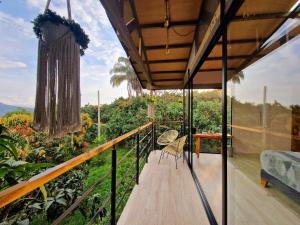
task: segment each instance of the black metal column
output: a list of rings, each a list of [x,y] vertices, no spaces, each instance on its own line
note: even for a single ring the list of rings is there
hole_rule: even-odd
[[[140,143],[139,133],[137,133],[136,140],[136,184],[139,184],[139,162],[140,152],[140,148],[139,141]]]
[[[185,96],[185,90],[183,86],[182,93],[182,113],[183,111],[182,120],[183,123],[182,124],[182,130],[184,136],[185,134],[185,98],[184,100]]]
[[[152,142],[151,149],[152,147],[151,151],[154,151],[155,149],[155,126],[153,121],[151,128],[152,129],[151,133],[152,132],[151,136],[152,140]]]
[[[188,119],[187,123],[188,127],[187,133],[188,131],[188,160],[189,166],[191,165],[191,161],[189,160],[191,160],[190,155],[191,148],[191,144],[190,140],[191,136],[190,133],[191,135],[191,131],[190,116],[191,118],[190,106],[191,102],[190,101],[190,81],[188,84],[188,103],[187,107],[188,113]]]
[[[190,83],[190,156],[191,154],[190,159],[191,167],[193,170],[193,132],[194,134],[193,129],[194,129],[193,126],[193,80],[191,80]]]
[[[115,145],[114,144],[112,151],[112,160],[111,177],[111,225],[116,225],[116,165],[117,158]]]
[[[222,223],[223,225],[227,225],[227,23],[225,23],[223,27],[222,38],[222,185],[223,189],[222,194]],[[225,6],[226,2],[225,0],[221,0],[220,4],[221,6],[221,19],[225,21]]]

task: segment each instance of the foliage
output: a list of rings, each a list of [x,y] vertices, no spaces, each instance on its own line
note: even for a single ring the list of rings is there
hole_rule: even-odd
[[[88,36],[80,26],[80,25],[73,20],[67,19],[58,15],[54,12],[48,9],[44,14],[40,14],[31,22],[34,24],[33,28],[35,35],[36,33],[37,38],[41,38],[42,37],[42,33],[41,28],[45,22],[51,22],[57,25],[61,24],[66,26],[71,30],[75,37],[76,41],[80,46],[80,51],[81,55],[84,55],[84,51],[88,48],[89,41],[90,41]]]
[[[26,180],[49,167],[63,162],[76,156],[82,152],[81,148],[73,148],[70,135],[57,139],[49,139],[45,133],[35,131],[31,129],[32,121],[32,115],[27,113],[10,113],[1,119],[1,128],[0,143],[2,143],[0,150],[0,190],[16,184],[22,181]],[[32,192],[27,196],[1,209],[0,222],[4,217],[9,224],[19,224],[31,221],[33,216],[40,212],[46,212],[45,218],[52,220],[61,213],[80,196],[84,186],[84,179],[88,172],[85,165],[81,165],[52,182],[48,183],[45,187]],[[94,123],[88,114],[82,114],[82,128],[78,135],[84,137]],[[29,133],[17,128],[30,129]],[[9,128],[4,128],[4,123]]]
[[[10,128],[14,128],[17,126],[30,126],[32,122],[32,115],[27,113],[13,112],[9,113],[8,113],[2,118],[1,119],[1,123],[5,126],[9,127]]]
[[[55,219],[77,199],[82,193],[84,186],[84,180],[88,173],[87,167],[84,165],[82,165],[77,168],[70,171],[62,176],[55,182],[51,182],[46,185],[46,188],[49,195],[47,198],[47,202],[44,207],[47,212],[47,218],[51,220]]]
[[[45,169],[37,165],[47,166],[47,163],[59,164],[80,154],[86,150],[85,146],[87,142],[91,144],[89,148],[96,146],[132,130],[148,121],[147,112],[147,105],[151,102],[155,107],[155,118],[158,123],[169,126],[168,121],[183,121],[183,97],[181,93],[163,92],[159,95],[154,96],[146,95],[128,99],[120,98],[109,104],[101,105],[101,137],[97,139],[97,106],[85,105],[81,110],[82,127],[81,131],[74,134],[73,143],[71,135],[67,135],[63,138],[49,140],[45,133],[35,131],[31,129],[31,114],[11,113],[0,120],[8,126],[7,135],[12,138],[9,142],[16,148],[17,158],[13,158],[13,154],[5,150],[5,159],[0,162],[0,171],[8,171],[11,180],[1,180],[1,188],[6,187],[25,179]],[[0,210],[1,215],[0,219],[7,217],[7,221],[17,223],[23,221],[35,224],[47,224],[52,221],[70,206],[83,192],[111,169],[111,156],[110,151],[106,151],[88,162],[76,168],[45,185],[45,187],[32,193],[7,207]],[[221,108],[220,91],[198,92],[194,91],[194,126],[200,131],[206,131],[211,130],[216,132],[220,131],[221,117]],[[107,178],[72,215],[66,219],[66,224],[85,224],[102,204],[104,199],[110,192],[110,178]],[[214,142],[206,142],[202,144],[204,151],[219,152],[220,146]],[[123,176],[122,173],[130,166],[134,165],[131,156],[118,169],[118,179]],[[122,150],[118,151],[118,157],[122,157],[127,151],[127,147],[131,146],[131,142],[126,140],[121,147],[127,146]],[[100,213],[104,220],[108,218],[109,205]],[[124,180],[124,184],[129,184],[130,178]],[[24,132],[23,128],[31,132]],[[117,191],[122,191],[121,186]],[[175,129],[180,129],[179,125]],[[22,129],[17,128],[20,125]]]
[[[148,121],[147,116],[147,105],[146,100],[142,97],[136,97],[131,99],[125,100],[127,99],[120,98],[113,103],[114,106],[112,111],[110,113],[110,118],[106,125],[106,132],[108,139],[112,139],[130,131],[135,128],[143,124]]]
[[[193,120],[194,124],[198,130],[198,132],[207,131],[220,132],[221,119],[221,112],[220,114],[221,105],[219,101],[215,100],[213,101],[200,101],[195,105],[194,112]]]
[[[110,82],[113,87],[118,87],[119,85],[125,81],[127,81],[127,85],[128,97],[131,98],[133,97],[133,90],[136,94],[136,96],[141,96],[142,94],[142,88],[140,83],[131,64],[129,59],[124,57],[118,57],[118,62],[114,64],[113,68],[111,69],[110,73],[112,76]]]
[[[87,104],[82,107],[81,108],[81,113],[87,113],[93,121],[95,123],[97,122],[98,118],[98,107],[95,105]]]
[[[87,128],[88,130],[93,124],[93,122],[91,118],[88,113],[81,113],[81,132],[85,133],[87,132]]]
[[[1,124],[0,125],[0,154],[1,158],[7,157],[8,156],[7,153],[9,153],[16,161],[18,158],[18,156],[17,151],[14,145],[15,140],[11,137],[9,136],[8,129]]]

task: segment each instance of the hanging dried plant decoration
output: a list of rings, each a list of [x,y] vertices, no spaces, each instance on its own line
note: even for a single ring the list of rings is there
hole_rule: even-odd
[[[88,47],[88,45],[90,41],[88,36],[84,31],[79,24],[74,21],[75,20],[65,18],[58,15],[54,12],[49,9],[47,9],[44,14],[40,14],[32,21],[33,25],[34,23],[33,30],[36,35],[38,39],[42,37],[42,30],[41,30],[43,26],[46,22],[50,22],[57,25],[61,24],[64,25],[69,28],[74,35],[77,43],[80,45],[80,54],[84,56],[84,52]]]

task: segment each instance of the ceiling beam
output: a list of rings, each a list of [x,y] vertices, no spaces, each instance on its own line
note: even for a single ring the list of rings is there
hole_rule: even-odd
[[[201,69],[197,72],[216,72],[220,71],[221,73],[222,69],[223,68],[212,68],[208,69]],[[228,70],[229,70],[233,71],[237,69],[235,68],[228,68]]]
[[[240,40],[230,40],[228,41],[228,45],[237,44],[245,44],[258,43],[256,42],[261,41],[263,40],[251,39],[242,39]],[[169,49],[184,48],[190,48],[192,47],[192,43],[185,43],[181,44],[173,44],[168,46]],[[162,50],[166,49],[166,45],[156,45],[154,46],[145,46],[143,47],[147,50]],[[222,42],[220,40],[217,44],[217,45],[221,45]]]
[[[149,60],[148,62],[149,64],[153,64],[168,63],[175,63],[186,62],[187,64],[188,58],[183,58],[181,59],[174,59],[158,60]]]
[[[227,59],[244,59],[250,56],[248,55],[235,55],[233,56],[228,56]],[[218,57],[209,57],[205,60],[208,61],[215,61],[222,60],[222,57],[220,56],[216,56]]]
[[[262,50],[266,42],[267,44],[268,39],[272,37],[274,33],[276,33],[281,27],[288,19],[289,18],[293,18],[300,14],[300,6],[299,2],[296,8],[295,8],[290,12],[288,14],[286,18],[278,24],[278,25],[268,37],[264,40],[259,41],[259,47],[255,49],[249,57],[242,63],[238,69],[238,71],[239,71],[247,67],[256,56],[256,59],[260,58],[258,56]]]
[[[175,22],[170,21],[170,23],[169,27],[178,26],[195,26],[199,23],[198,22],[197,20],[188,20],[186,21],[173,21]],[[140,25],[141,29],[145,29],[160,28],[165,28],[164,23],[165,22],[160,22],[158,23],[141,24]]]
[[[184,74],[185,72],[185,70],[171,70],[169,71],[153,71],[150,73],[155,74],[166,74],[177,73]],[[197,72],[213,72],[222,71],[222,68],[212,68],[208,69],[201,69]],[[229,68],[227,69],[233,71],[237,69],[235,68]],[[141,72],[137,72],[140,74],[141,74]]]
[[[241,39],[239,40],[228,40],[228,45],[237,44],[248,44],[255,43],[266,40],[267,39],[258,39],[260,40],[256,39]],[[218,40],[217,45],[221,45],[222,43],[222,41],[219,41]]]
[[[178,81],[183,81],[184,77],[180,78],[176,78],[164,79],[154,79],[153,82],[163,82]],[[142,80],[142,82],[146,82],[146,80]]]
[[[280,12],[278,13],[268,13],[258,14],[246,16],[236,16],[231,20],[234,22],[244,21],[257,20],[274,19],[285,19],[292,18],[292,17],[289,13],[283,12],[285,13]]]
[[[184,43],[180,44],[172,44],[168,45],[168,49],[184,48],[190,48],[192,45],[192,43]],[[144,46],[146,50],[157,50],[166,49],[166,45],[157,45],[153,46]]]
[[[126,23],[127,28],[129,32],[130,33],[137,28],[137,22],[134,17],[133,19],[132,17],[132,19]]]
[[[188,58],[183,58],[181,59],[174,59],[158,60],[149,60],[148,62],[149,64],[153,64],[170,63],[175,63],[188,62]],[[232,56],[229,56],[226,58],[231,59],[244,59],[250,56],[248,55],[236,55]],[[205,60],[208,61],[215,61],[222,60],[222,57],[216,56],[218,57],[209,57]]]
[[[143,53],[145,60],[143,61],[147,64],[146,65],[150,79],[151,80],[150,85],[152,85],[152,80],[151,73],[148,61],[148,59],[144,46],[144,42],[140,26],[139,20],[137,14],[135,5],[134,0],[129,0],[129,3],[134,17],[136,21],[137,27],[138,32],[140,40],[140,46],[141,50]],[[141,55],[141,61],[143,57]]]
[[[119,7],[117,1],[105,0],[100,0],[108,16],[108,17],[117,33],[118,37],[122,44],[126,46],[127,50],[127,52],[130,52],[131,59],[136,62],[140,64],[144,75],[149,83],[152,84],[152,79],[149,73],[149,69],[144,67],[145,66],[142,59],[139,55],[137,49],[123,20],[120,13]]]
[[[179,85],[153,85],[153,90],[172,90],[183,89],[183,84]]]
[[[242,0],[232,0],[228,5],[225,13],[224,18],[220,19],[221,11],[220,5],[218,6],[210,23],[207,30],[210,32],[206,32],[198,49],[195,55],[191,58],[191,62],[186,70],[186,74],[185,85],[191,80],[192,80],[203,64],[216,44],[217,44],[221,36],[223,31],[223,27],[230,22],[230,21],[235,15],[238,10],[244,1]]]
[[[279,12],[281,13],[270,13],[258,14],[246,16],[240,15],[242,16],[235,16],[232,20],[233,22],[246,21],[257,20],[274,19],[287,18],[291,18],[288,13],[283,13]],[[188,20],[184,21],[178,21],[170,22],[170,26],[168,27],[181,26],[195,26],[199,24],[200,24],[200,20]],[[159,23],[140,24],[140,28],[143,29],[166,28],[164,26],[164,22],[157,22]]]
[[[185,70],[174,70],[170,71],[153,71],[150,73],[155,74],[164,74],[175,73],[179,73],[184,74],[185,72]],[[142,73],[140,72],[139,72],[137,73]]]

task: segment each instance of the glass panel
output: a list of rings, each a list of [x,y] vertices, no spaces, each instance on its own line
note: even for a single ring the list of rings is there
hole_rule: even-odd
[[[222,160],[221,151],[221,90],[201,90],[193,89],[193,126],[196,130],[196,132],[193,143],[194,150],[193,159],[193,169],[199,181],[206,198],[218,224],[222,224],[222,167],[221,160]]]
[[[228,54],[229,66],[237,70],[242,69],[240,73],[234,75],[229,82],[230,97],[229,106],[232,110],[232,147],[228,151],[228,224],[232,225],[255,224],[276,224],[281,225],[300,224],[300,176],[300,72],[300,37],[299,32],[300,24],[299,19],[286,19],[286,15],[293,13],[293,6],[296,1],[272,1],[272,8],[269,4],[271,1],[265,0],[257,2],[247,0],[242,6],[238,13],[243,19],[230,23],[228,35]],[[285,16],[272,17],[272,15],[285,14]],[[233,75],[232,70],[228,74]]]

